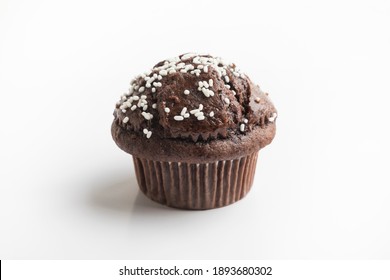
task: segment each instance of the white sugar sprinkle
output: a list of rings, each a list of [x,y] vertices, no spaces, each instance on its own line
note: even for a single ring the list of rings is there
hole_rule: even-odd
[[[232,91],[232,92],[235,97],[236,93],[233,89]]]
[[[151,86],[151,84],[150,83],[146,83],[145,87],[148,88],[152,87]]]
[[[195,109],[190,111],[191,114],[195,114],[201,111],[199,109]]]
[[[230,103],[229,97],[228,99],[227,97],[224,99],[225,103],[229,105]]]
[[[167,114],[168,113],[170,112],[170,109],[167,107],[165,107],[164,110]]]
[[[160,80],[162,80],[162,75],[158,75],[157,79]]]
[[[153,118],[153,117],[154,116],[149,113],[143,112],[141,113],[146,120],[149,120]]]
[[[232,88],[229,86],[231,85],[226,84],[225,83],[225,87],[228,89]]]
[[[184,118],[189,118],[190,114],[189,113],[185,113],[184,116]]]
[[[167,70],[160,70],[159,73],[160,75],[165,76],[168,74]]]
[[[202,116],[198,116],[197,118],[200,122],[200,120],[204,120],[205,119],[204,115],[200,115]]]
[[[152,108],[155,109],[157,108],[157,104],[155,102],[153,105],[152,103]]]
[[[146,135],[147,138],[149,139],[151,137],[152,133],[152,131],[148,131]]]
[[[213,80],[211,79],[209,79],[209,84],[211,88],[213,85]]]
[[[209,114],[210,117],[213,117],[214,116],[214,112],[212,110]]]
[[[146,95],[141,95],[141,100],[144,100],[148,97]]]
[[[240,131],[243,132],[244,132],[245,128],[245,124],[241,124],[240,127]]]
[[[174,120],[179,121],[180,121],[184,120],[184,117],[182,116],[174,116]]]
[[[201,81],[198,82],[199,87],[203,87],[203,82]]]
[[[156,92],[156,88],[153,87],[152,90],[153,93]]]
[[[143,131],[144,134],[147,134],[148,133],[148,129],[144,128]]]
[[[202,90],[203,94],[207,97],[211,96],[210,95],[207,89],[206,88],[202,88]]]
[[[208,73],[208,66],[205,66],[203,69],[204,72],[207,73]]]
[[[203,105],[201,103],[199,106],[199,110],[202,110],[203,109]]]
[[[148,105],[144,105],[143,107],[143,111],[146,111],[148,107]]]
[[[193,115],[195,115],[195,117],[203,116],[205,114],[202,112],[197,112]]]
[[[276,112],[275,114],[274,112],[271,117],[267,120],[269,120],[269,122],[274,122],[277,116]]]
[[[244,118],[243,120],[245,124],[248,123],[248,119]]]
[[[138,101],[139,100],[139,96],[133,96],[133,100]]]
[[[181,111],[180,115],[184,116],[184,115],[187,111],[187,107],[183,107],[182,111]]]
[[[194,56],[196,56],[196,54],[194,53],[190,53],[183,55],[181,58],[181,60],[185,60]]]
[[[126,113],[126,110],[124,109],[121,110],[123,111],[121,112]]]
[[[128,116],[127,118],[126,116],[123,120],[123,123],[127,123],[129,120]]]
[[[261,99],[258,97],[256,97],[255,100],[256,103],[259,103]]]
[[[138,106],[134,105],[131,107],[131,111],[134,111],[137,107]]]
[[[144,92],[145,88],[146,87],[141,86],[143,87],[140,87],[138,91],[141,93]]]
[[[189,95],[190,91],[188,90],[184,90],[184,94],[187,95]]]
[[[225,79],[226,83],[230,83],[228,82],[230,81],[228,76],[225,76]]]

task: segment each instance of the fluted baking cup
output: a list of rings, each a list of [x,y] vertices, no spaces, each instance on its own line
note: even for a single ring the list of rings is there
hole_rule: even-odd
[[[167,162],[150,160],[137,157],[133,157],[137,180],[140,188],[143,193],[152,200],[167,206],[184,209],[191,209],[195,210],[210,209],[221,207],[231,204],[243,198],[249,191],[252,185],[257,161],[258,151],[247,156],[231,160],[225,160],[206,163]]]

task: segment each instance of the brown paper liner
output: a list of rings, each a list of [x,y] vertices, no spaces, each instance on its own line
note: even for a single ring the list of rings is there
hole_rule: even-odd
[[[253,183],[254,174],[257,160],[258,151],[250,155],[236,159],[199,164],[180,162],[168,162],[154,161],[136,157],[133,157],[137,180],[141,190],[147,197],[157,202],[171,207],[196,210],[217,208],[231,204],[243,198],[249,191]]]

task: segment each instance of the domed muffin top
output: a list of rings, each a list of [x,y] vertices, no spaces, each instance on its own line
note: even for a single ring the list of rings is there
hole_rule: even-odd
[[[146,138],[173,138],[179,138],[190,139],[195,142],[213,139],[222,139],[241,134],[246,134],[258,126],[262,127],[275,121],[277,115],[276,110],[264,92],[256,85],[232,63],[225,63],[221,58],[189,53],[174,58],[165,60],[154,66],[152,70],[136,77],[131,81],[129,91],[123,95],[116,105],[114,113],[116,124],[128,131]]]

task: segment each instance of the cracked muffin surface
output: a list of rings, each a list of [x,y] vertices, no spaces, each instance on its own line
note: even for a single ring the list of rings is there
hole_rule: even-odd
[[[173,161],[207,162],[222,159],[236,158],[239,154],[246,155],[268,145],[274,137],[277,112],[274,106],[266,94],[232,63],[226,63],[221,58],[190,53],[162,61],[154,66],[151,70],[136,77],[131,81],[129,91],[123,95],[116,105],[112,127],[112,136],[119,147],[129,153],[137,156],[151,159],[157,156],[160,160]]]

